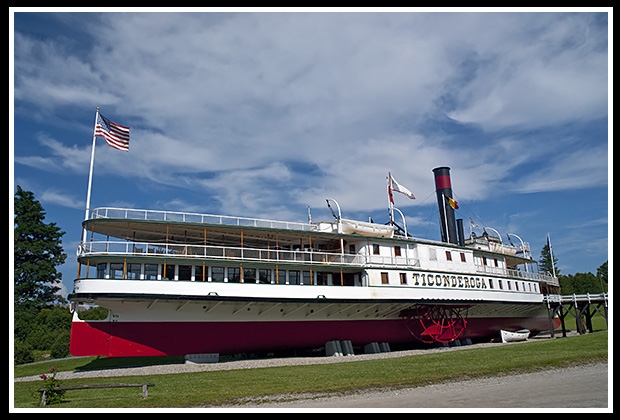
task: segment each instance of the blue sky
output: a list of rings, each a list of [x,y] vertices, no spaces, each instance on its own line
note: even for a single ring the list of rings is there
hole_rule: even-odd
[[[342,207],[343,217],[387,222],[386,176],[389,172],[416,195],[415,201],[396,194],[396,206],[406,215],[409,232],[421,238],[440,239],[432,171],[433,167],[451,166],[453,190],[460,206],[457,217],[518,235],[530,243],[536,260],[549,232],[562,274],[593,271],[608,258],[610,162],[609,94],[608,9],[574,13],[561,11],[521,13],[480,11],[475,13],[402,11],[395,13],[226,13],[199,12],[115,13],[35,13],[13,8],[11,126],[10,184],[33,191],[47,212],[47,218],[67,232],[63,241],[68,260],[61,268],[65,287],[70,292],[77,267],[75,255],[84,213],[93,128],[96,106],[107,119],[132,128],[129,153],[110,148],[102,138],[97,140],[91,208],[107,206],[199,212],[306,222],[309,204],[314,221],[332,219],[324,198],[336,198]]]

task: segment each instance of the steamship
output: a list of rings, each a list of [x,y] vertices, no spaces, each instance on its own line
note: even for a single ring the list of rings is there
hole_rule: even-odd
[[[385,225],[342,218],[339,209],[332,222],[301,223],[193,213],[97,207],[83,223],[84,239],[78,250],[78,275],[69,298],[74,309],[70,346],[72,355],[149,356],[213,353],[226,354],[297,348],[319,348],[332,340],[350,340],[354,347],[375,343],[448,343],[454,340],[487,338],[499,335],[499,330],[529,330],[534,333],[551,328],[542,295],[559,285],[556,278],[538,272],[524,242],[520,248],[502,243],[501,238],[490,235],[464,237],[461,220],[455,221],[449,167],[434,169],[442,241],[413,238],[394,222]],[[80,320],[78,309],[88,303],[109,309],[106,320]]]

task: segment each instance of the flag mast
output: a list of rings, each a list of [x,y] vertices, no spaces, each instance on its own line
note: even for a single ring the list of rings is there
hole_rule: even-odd
[[[99,107],[97,107],[96,112],[94,128],[93,133],[92,145],[91,154],[89,176],[86,201],[85,216],[85,220],[89,219],[90,205],[91,196],[92,182],[94,163],[95,149],[96,141],[96,127],[98,119],[99,111]],[[86,241],[86,229],[83,229],[83,233],[82,242],[85,243]]]
[[[553,275],[555,277],[557,277],[555,268],[555,264],[554,257],[551,245],[549,232],[548,234],[547,232],[547,243],[548,245],[551,262]]]
[[[394,206],[393,200],[392,183],[391,172],[388,172],[387,184],[388,194],[388,214],[389,212],[390,225],[394,225],[393,208],[393,204]]]

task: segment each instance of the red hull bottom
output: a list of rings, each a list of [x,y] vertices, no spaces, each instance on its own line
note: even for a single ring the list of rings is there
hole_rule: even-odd
[[[140,356],[165,356],[207,353],[230,354],[244,352],[290,348],[321,347],[329,340],[350,340],[355,345],[363,345],[373,342],[399,343],[417,341],[414,334],[419,337],[422,331],[416,331],[417,324],[400,319],[391,320],[267,322],[73,322],[71,334],[70,351],[73,356],[100,356],[117,357]],[[488,337],[498,334],[500,329],[515,330],[526,328],[532,331],[542,331],[550,329],[548,318],[532,318],[469,318],[465,330],[459,338],[473,338]]]

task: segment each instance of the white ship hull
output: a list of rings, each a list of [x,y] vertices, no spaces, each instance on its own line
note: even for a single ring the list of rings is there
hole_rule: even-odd
[[[539,294],[495,291],[480,289],[451,289],[443,286],[395,287],[360,287],[182,282],[103,280],[76,280],[76,290],[85,302],[92,302],[110,309],[108,319],[101,321],[82,321],[74,317],[73,333],[83,339],[72,341],[71,353],[75,355],[96,354],[111,356],[154,355],[180,355],[192,353],[230,353],[288,348],[319,347],[332,339],[351,340],[354,345],[364,345],[373,342],[398,343],[416,341],[451,341],[455,338],[475,338],[495,335],[501,329],[517,329],[526,327],[534,331],[548,329],[547,312]],[[448,320],[466,323],[456,330],[435,331],[431,321],[422,316],[428,308],[445,308]]]

